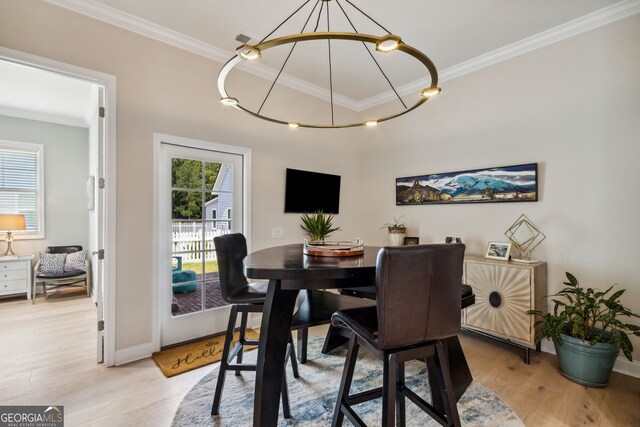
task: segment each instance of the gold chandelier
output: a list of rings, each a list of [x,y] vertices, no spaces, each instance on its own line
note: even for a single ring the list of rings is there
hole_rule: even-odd
[[[292,128],[302,127],[311,128],[344,128],[362,126],[375,126],[380,123],[403,115],[415,109],[432,97],[440,93],[437,70],[431,60],[423,53],[402,41],[401,37],[392,34],[349,0],[344,1],[384,31],[382,36],[359,33],[343,7],[340,0],[317,0],[306,20],[300,33],[269,39],[272,34],[304,8],[312,0],[307,0],[256,45],[244,44],[236,50],[236,56],[232,57],[223,67],[218,77],[218,87],[221,97],[221,102],[258,118],[279,124],[287,125]],[[328,48],[329,88],[331,115],[331,124],[301,123],[289,120],[284,120],[261,114],[263,108],[298,43],[327,39]],[[404,108],[397,112],[383,117],[373,118],[364,121],[336,125],[334,115],[334,102],[331,48],[331,40],[340,40],[361,42],[369,55],[390,86]],[[253,62],[259,60],[269,48],[292,44],[290,51],[279,70],[259,108],[253,111],[242,105],[238,99],[228,94],[224,83],[230,71],[239,64],[245,61]],[[398,51],[409,55],[419,61],[429,73],[431,84],[421,91],[421,95],[415,104],[408,106],[404,102],[367,45],[375,45],[375,51],[386,54]],[[332,1],[336,2],[354,32],[330,32],[329,6]],[[317,31],[323,12],[325,10],[327,31]],[[317,11],[314,32],[304,32],[307,26]]]

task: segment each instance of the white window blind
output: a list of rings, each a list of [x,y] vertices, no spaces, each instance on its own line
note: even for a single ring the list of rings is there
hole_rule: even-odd
[[[43,238],[43,226],[44,210],[42,196],[41,179],[43,167],[42,162],[42,155],[43,149],[42,145],[37,144],[0,141],[0,213],[19,214],[24,214],[26,221],[26,230],[21,232],[16,230],[15,235],[35,235]]]

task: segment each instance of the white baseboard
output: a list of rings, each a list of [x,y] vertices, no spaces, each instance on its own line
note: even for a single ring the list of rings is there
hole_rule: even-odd
[[[142,344],[117,350],[116,349],[115,356],[115,365],[120,365],[143,359],[151,356],[154,350],[153,342],[149,342]]]
[[[614,365],[613,371],[620,373],[638,378],[640,378],[640,362],[636,360],[632,362],[628,361],[624,356],[619,356],[616,361]],[[551,341],[544,339],[541,343],[541,350],[547,353],[556,355],[555,350],[553,343]]]

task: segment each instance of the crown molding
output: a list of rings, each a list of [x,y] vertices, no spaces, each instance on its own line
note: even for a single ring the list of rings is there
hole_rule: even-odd
[[[92,0],[42,0],[48,3],[71,10],[75,12],[104,22],[184,50],[221,62],[226,62],[231,55],[230,53],[217,47],[151,22]]]
[[[235,56],[235,52],[230,52],[159,25],[97,2],[90,0],[42,0],[48,3],[65,8],[84,15],[164,43],[225,64],[231,57]],[[330,92],[324,88],[283,73],[278,80],[278,83],[300,92],[316,97],[328,102],[330,101]],[[268,80],[272,80],[276,78],[278,70],[261,64],[253,63],[249,64],[243,63],[236,68]],[[345,96],[334,93],[334,104],[353,110],[357,110],[357,102]]]
[[[0,107],[0,116],[12,117],[16,118],[32,120],[63,125],[85,128],[89,128],[89,124],[82,118],[70,117],[46,113],[43,113],[7,107]]]
[[[439,83],[444,82],[481,69],[565,39],[610,23],[640,12],[640,0],[625,0],[610,6],[599,10],[574,20],[448,68],[439,73]],[[224,63],[235,54],[188,36],[91,0],[42,0],[51,4],[69,9],[73,11],[202,56]],[[363,111],[396,99],[392,90],[360,101],[334,93],[334,104],[356,111]],[[278,80],[279,84],[326,101],[330,100],[329,90],[283,73]],[[263,65],[254,64],[240,64],[237,68],[262,78],[273,80],[277,75],[277,70]],[[428,83],[428,79],[420,79],[398,87],[397,92],[403,96],[422,90]]]
[[[443,70],[439,74],[439,84],[515,57],[565,39],[597,28],[640,12],[640,0],[626,0],[599,10],[556,27],[487,53]],[[358,111],[366,110],[396,99],[396,95],[391,90],[355,103]],[[422,78],[398,87],[397,91],[402,96],[421,91],[430,84],[428,78]]]

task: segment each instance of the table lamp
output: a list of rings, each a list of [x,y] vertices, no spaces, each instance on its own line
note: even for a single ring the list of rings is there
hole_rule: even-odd
[[[13,240],[12,231],[21,230],[25,230],[26,228],[25,216],[21,214],[0,214],[0,230],[6,231],[6,240],[8,244],[7,249],[3,256],[5,257],[10,256],[16,256],[12,249],[12,242]]]

